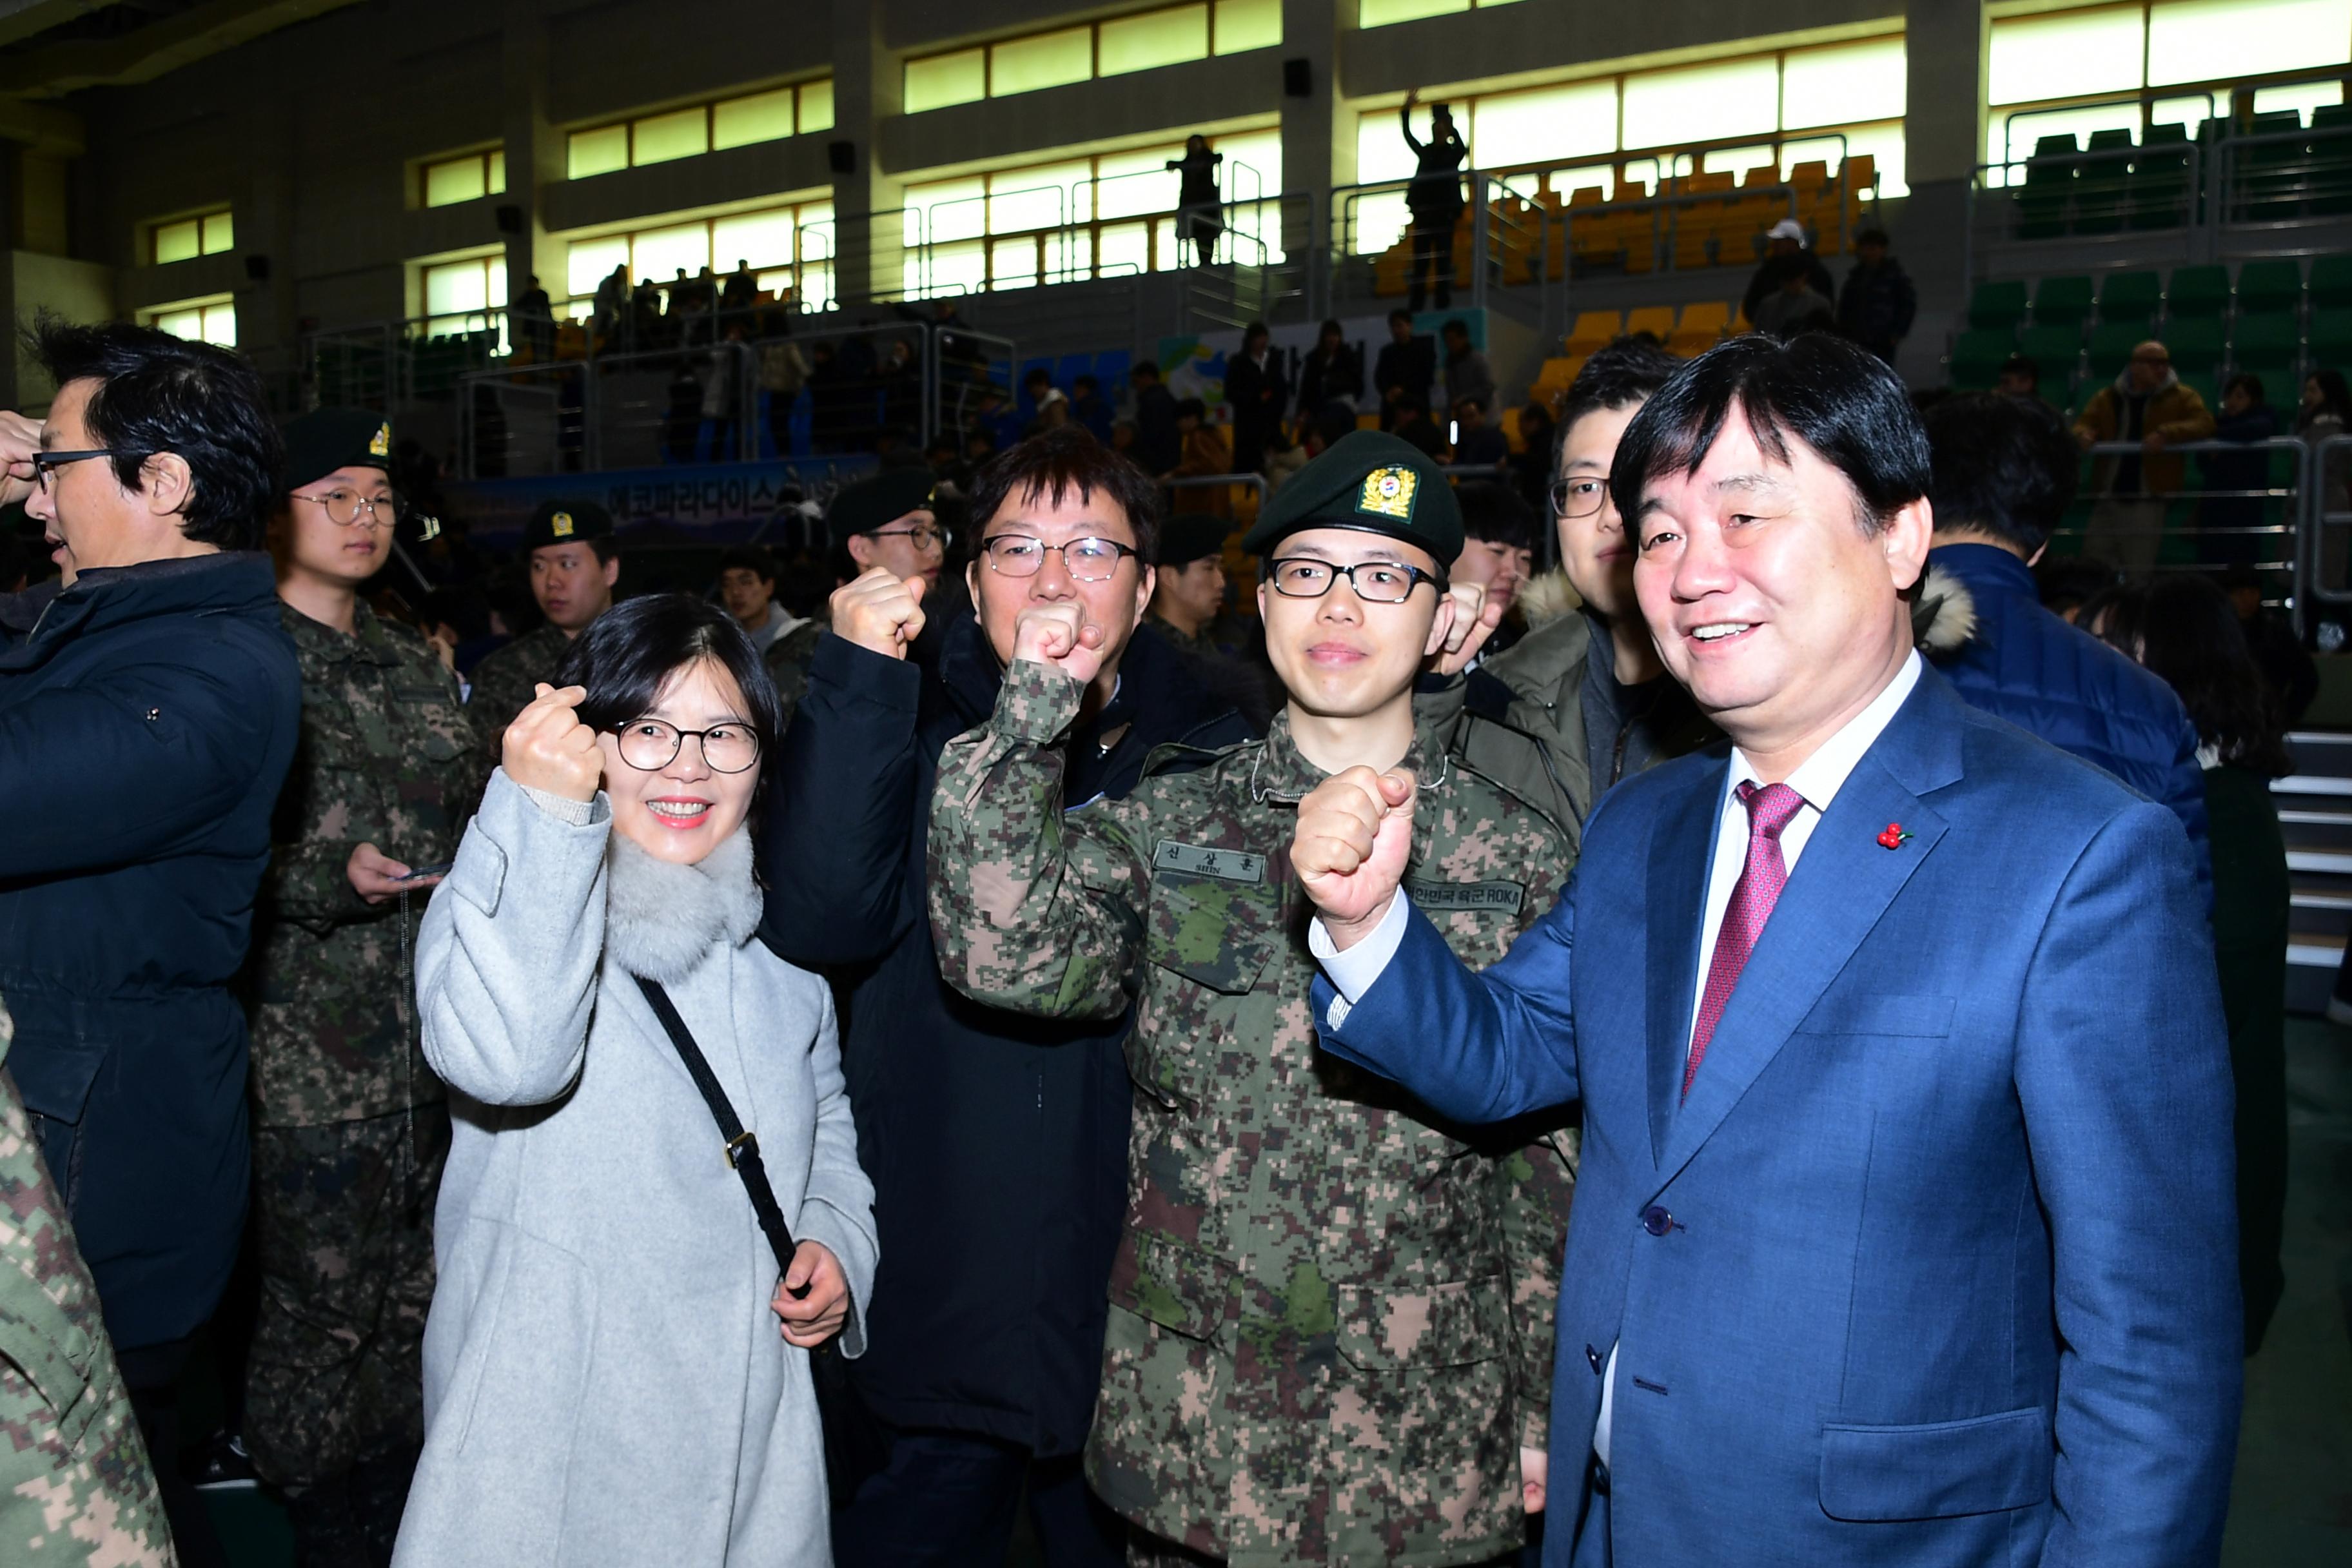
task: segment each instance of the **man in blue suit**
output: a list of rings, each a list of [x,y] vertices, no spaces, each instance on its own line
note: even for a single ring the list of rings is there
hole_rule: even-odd
[[[1549,1540],[1548,1564],[2132,1564],[2212,1563],[2225,1510],[2241,1394],[2227,1047],[2191,852],[2177,818],[2103,773],[1968,706],[1911,649],[1906,602],[1931,542],[1927,447],[1898,380],[1853,344],[1736,339],[1686,366],[1628,427],[1611,474],[1614,501],[1636,529],[1636,595],[1669,669],[1732,742],[1623,783],[1591,818],[1575,885],[1500,964],[1468,973],[1396,886],[1412,831],[1413,781],[1352,768],[1301,803],[1293,866],[1320,914],[1310,935],[1327,975],[1314,1001],[1328,1049],[1398,1079],[1441,1113],[1475,1124],[1580,1099],[1584,1151],[1560,1296],[1551,1439],[1554,1509],[1578,1522]]]

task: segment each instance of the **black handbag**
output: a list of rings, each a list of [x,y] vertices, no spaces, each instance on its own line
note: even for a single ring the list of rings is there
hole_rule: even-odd
[[[776,1258],[782,1279],[790,1273],[796,1246],[764,1168],[756,1133],[746,1130],[676,1006],[659,983],[640,975],[633,977],[663,1026],[721,1132],[727,1162],[737,1172]],[[845,1508],[863,1481],[887,1463],[887,1438],[850,1384],[845,1358],[837,1352],[837,1336],[810,1353],[810,1369],[822,1425],[829,1493],[834,1509]],[[805,1285],[792,1294],[803,1299],[810,1289]]]

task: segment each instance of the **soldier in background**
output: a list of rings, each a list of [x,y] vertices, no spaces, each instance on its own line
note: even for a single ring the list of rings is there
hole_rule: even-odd
[[[469,705],[474,710],[485,778],[499,760],[499,747],[506,726],[534,699],[539,683],[551,682],[557,665],[577,635],[612,606],[619,573],[619,559],[613,519],[605,509],[591,500],[563,499],[541,503],[526,524],[523,542],[532,594],[546,619],[545,625],[484,658],[473,672]]]
[[[1223,616],[1228,582],[1222,557],[1230,525],[1225,520],[1205,513],[1169,518],[1160,530],[1155,552],[1156,578],[1147,620],[1150,629],[1195,662],[1197,675],[1213,694],[1242,712],[1254,734],[1264,734],[1283,696],[1264,659],[1262,642],[1252,626],[1236,626]]]
[[[928,670],[935,664],[938,647],[950,617],[940,613],[938,595],[952,536],[938,514],[937,483],[927,468],[889,468],[837,492],[826,516],[837,581],[846,583],[878,566],[886,568],[901,583],[921,578],[932,609],[931,629],[908,647],[909,655]],[[820,613],[782,633],[763,649],[763,661],[776,685],[787,724],[807,688],[810,664],[829,616]]]
[[[411,965],[415,926],[486,782],[481,746],[451,672],[417,632],[377,617],[358,591],[387,561],[399,503],[383,471],[390,426],[374,413],[321,409],[288,428],[289,492],[271,531],[284,625],[297,647],[303,685],[300,742],[275,820],[273,860],[263,886],[253,1026],[254,1214],[261,1289],[247,1375],[246,1439],[258,1474],[286,1490],[299,1566],[387,1562],[422,1436],[421,1340],[434,1286],[431,1216],[450,1131],[445,1090],[419,1051]]]
[[[172,1568],[175,1558],[157,1485],[102,1319],[95,1285],[75,1243],[65,1202],[50,1179],[14,1081],[0,1072],[0,1560],[16,1568]],[[0,1061],[13,1041],[13,1022],[0,1005]]]
[[[1045,1016],[1136,1018],[1127,1054],[1135,1090],[1126,1227],[1114,1262],[1103,1373],[1087,1470],[1097,1493],[1147,1533],[1129,1562],[1486,1563],[1518,1545],[1543,1497],[1555,1289],[1571,1176],[1566,1131],[1475,1144],[1419,1103],[1317,1051],[1305,900],[1287,867],[1298,802],[1328,776],[1350,769],[1411,769],[1423,802],[1407,876],[1465,961],[1491,964],[1560,894],[1572,858],[1562,830],[1415,731],[1412,694],[1423,660],[1444,647],[1457,611],[1444,577],[1464,540],[1460,511],[1440,469],[1394,437],[1363,431],[1339,441],[1273,499],[1244,545],[1267,557],[1259,595],[1270,658],[1289,695],[1265,740],[1231,747],[1192,772],[1153,773],[1129,796],[1065,811],[1059,749],[1099,661],[1100,636],[1068,602],[1025,609],[993,715],[945,751],[931,808],[929,900],[942,975],[977,1002]]]

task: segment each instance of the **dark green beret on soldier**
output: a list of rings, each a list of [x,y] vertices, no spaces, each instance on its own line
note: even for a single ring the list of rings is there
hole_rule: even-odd
[[[1346,528],[1385,535],[1419,547],[1447,569],[1461,554],[1465,536],[1461,509],[1446,476],[1436,463],[1405,441],[1381,431],[1359,430],[1341,438],[1283,485],[1267,502],[1242,544],[1245,552],[1264,556],[1288,535],[1312,528]]]

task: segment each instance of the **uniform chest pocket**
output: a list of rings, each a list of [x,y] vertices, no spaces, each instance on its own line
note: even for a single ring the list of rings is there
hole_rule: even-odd
[[[1236,995],[1250,992],[1282,939],[1282,889],[1271,881],[1266,858],[1227,854],[1225,860],[1241,866],[1229,876],[1172,868],[1163,864],[1180,846],[1163,846],[1155,859],[1146,952],[1153,963],[1209,990]],[[1244,879],[1250,869],[1257,873],[1255,879]]]
[[[1282,940],[1283,900],[1276,886],[1157,869],[1152,885],[1145,951],[1151,961],[1127,1047],[1131,1072],[1138,1085],[1166,1106],[1203,1105],[1217,1098],[1235,1074],[1244,1076],[1266,1050],[1260,1006],[1252,996]]]
[[[391,694],[405,721],[401,728],[425,759],[444,763],[467,753],[471,748],[472,731],[453,692],[418,686],[394,689]]]
[[[300,712],[301,742],[313,765],[339,768],[362,768],[369,765],[373,753],[349,704],[338,698],[322,696],[305,690]]]

